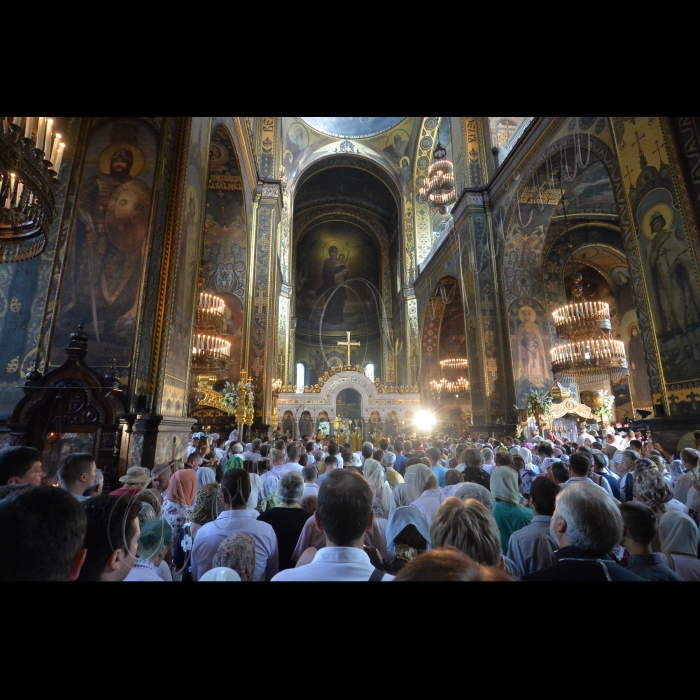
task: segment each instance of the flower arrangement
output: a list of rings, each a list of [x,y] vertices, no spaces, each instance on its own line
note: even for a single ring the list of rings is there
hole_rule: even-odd
[[[613,416],[613,409],[615,402],[615,397],[605,390],[600,392],[603,404],[597,408],[595,414],[597,418],[600,422],[608,422],[612,420]]]
[[[246,393],[245,398],[245,411],[251,413],[254,411],[254,403],[255,397],[253,384],[249,382],[244,382],[242,379],[238,384],[234,385],[229,382],[226,383],[222,392],[224,403],[231,411],[237,411],[239,407],[239,399],[240,389],[244,388]]]
[[[543,392],[541,393],[534,390],[526,395],[527,409],[527,413],[529,417],[537,418],[541,415],[551,416],[552,412],[553,400],[550,394]]]

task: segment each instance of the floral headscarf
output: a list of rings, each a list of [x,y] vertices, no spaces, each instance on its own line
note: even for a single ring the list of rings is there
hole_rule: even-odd
[[[213,561],[213,568],[228,568],[237,572],[243,582],[250,582],[254,581],[256,562],[255,541],[250,535],[239,533],[228,538],[221,544]]]
[[[651,508],[656,512],[667,512],[666,504],[673,500],[674,494],[668,483],[657,469],[646,469],[636,474],[634,478],[634,486],[636,494],[640,501]]]
[[[221,490],[217,484],[210,484],[203,487],[197,495],[191,521],[199,526],[203,526],[216,520],[224,509],[223,495]]]

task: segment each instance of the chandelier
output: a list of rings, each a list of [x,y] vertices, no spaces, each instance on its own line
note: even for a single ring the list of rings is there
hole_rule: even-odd
[[[449,380],[445,379],[437,380],[433,380],[430,385],[431,393],[434,399],[440,402],[443,398],[452,397],[457,398],[462,394],[469,393],[470,385],[469,381],[462,377],[456,380]]]
[[[420,189],[419,194],[422,201],[428,201],[432,206],[445,209],[456,202],[456,193],[454,167],[450,161],[446,160],[447,151],[439,142],[434,152],[434,163],[430,168],[424,186]]]
[[[559,380],[580,383],[605,382],[609,381],[615,383],[630,375],[624,342],[612,340],[612,327],[609,304],[601,302],[586,302],[583,298],[582,274],[575,274],[572,293],[576,301],[557,310],[553,314],[557,335],[560,341],[559,345],[552,350],[552,367],[555,377]]]
[[[8,263],[30,260],[42,254],[47,245],[49,228],[56,216],[55,196],[65,148],[61,135],[54,133],[54,120],[47,117],[2,117],[0,123],[0,262]]]
[[[440,365],[443,370],[459,370],[466,369],[469,364],[468,360],[463,358],[455,358],[451,359],[440,361]]]
[[[200,291],[198,300],[197,315],[192,351],[193,357],[193,371],[196,375],[195,384],[203,380],[208,383],[211,376],[223,379],[228,377],[229,373],[228,361],[230,360],[232,343],[221,337],[226,305],[221,297]]]

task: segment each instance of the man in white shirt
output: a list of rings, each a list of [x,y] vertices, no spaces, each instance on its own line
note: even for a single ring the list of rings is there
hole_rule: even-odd
[[[243,461],[251,461],[256,463],[262,459],[260,453],[262,445],[262,441],[258,439],[258,440],[253,441],[250,452],[245,452],[242,456]]]
[[[303,471],[303,467],[298,462],[300,454],[300,448],[298,444],[293,444],[288,448],[287,455],[287,462],[284,467],[284,472],[293,471],[300,473]]]
[[[191,441],[188,449],[186,458],[189,458],[193,453],[197,452],[199,447],[200,441],[199,437],[194,436]]]
[[[304,478],[305,486],[304,497],[313,496],[318,496],[320,487],[318,485],[318,469],[314,466],[308,466],[303,470],[302,474]]]
[[[606,479],[600,478],[600,485],[588,477],[593,465],[591,458],[587,454],[577,453],[571,456],[569,463],[570,480],[561,486],[563,490],[575,483],[582,482],[586,482],[591,483],[607,493],[609,496],[613,497],[612,489]]]
[[[315,515],[317,528],[325,534],[326,547],[318,552],[310,564],[278,574],[272,582],[367,582],[392,581],[392,577],[376,570],[364,550],[364,535],[374,529],[374,513],[372,508],[374,497],[371,487],[358,473],[346,470],[334,470],[326,478],[320,490],[317,513]]]
[[[254,582],[270,581],[279,571],[279,562],[278,541],[274,531],[270,525],[258,521],[258,513],[247,508],[251,493],[251,483],[248,473],[239,469],[231,469],[225,476],[222,483],[225,511],[216,521],[201,528],[197,534],[192,554],[192,572],[194,580],[198,581],[213,568],[213,561],[221,544],[232,535],[242,533],[250,535],[255,541],[256,564]]]

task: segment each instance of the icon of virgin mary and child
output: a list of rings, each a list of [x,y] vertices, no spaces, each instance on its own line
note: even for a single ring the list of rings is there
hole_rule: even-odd
[[[325,320],[330,326],[342,326],[345,322],[344,315],[347,298],[347,290],[343,286],[347,280],[349,272],[345,255],[339,253],[338,248],[334,246],[329,249],[329,258],[324,261],[322,273],[322,285],[317,292],[317,297],[325,296],[326,305]]]

